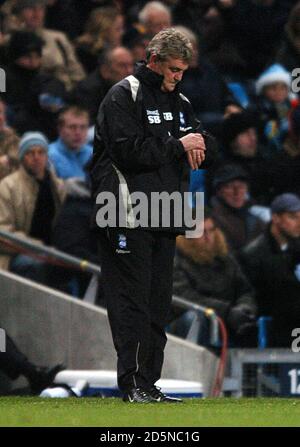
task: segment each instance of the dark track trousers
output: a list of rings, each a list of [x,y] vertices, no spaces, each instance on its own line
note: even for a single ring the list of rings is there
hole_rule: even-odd
[[[146,231],[141,229],[120,229],[114,228],[100,233],[100,246],[103,290],[107,308],[114,344],[118,357],[117,371],[118,375],[118,385],[121,391],[125,392],[134,387],[150,388],[160,378],[166,342],[165,328],[172,297],[173,263],[175,248],[176,235],[171,233]]]

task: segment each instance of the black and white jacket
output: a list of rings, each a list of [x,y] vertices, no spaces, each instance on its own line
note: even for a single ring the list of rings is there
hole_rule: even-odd
[[[90,168],[94,200],[100,192],[109,191],[115,195],[117,206],[120,200],[126,201],[125,205],[127,214],[126,227],[130,228],[134,227],[134,219],[129,195],[119,194],[119,184],[130,194],[137,191],[144,193],[150,201],[151,192],[183,193],[188,190],[189,174],[189,167],[183,145],[178,139],[191,132],[201,131],[200,124],[195,118],[191,105],[188,99],[176,89],[171,93],[165,93],[161,91],[162,76],[147,68],[145,64],[138,64],[135,74],[127,77],[112,87],[101,104],[98,114],[96,125],[93,157]],[[212,161],[214,149],[208,147],[206,160],[202,167],[206,167]],[[183,232],[174,227],[172,217],[168,231]],[[95,206],[94,220],[99,207]]]

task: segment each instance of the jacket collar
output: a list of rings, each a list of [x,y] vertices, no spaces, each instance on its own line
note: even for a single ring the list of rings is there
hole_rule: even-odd
[[[134,76],[138,79],[143,83],[150,86],[158,88],[160,91],[162,83],[164,79],[164,76],[157,73],[147,67],[145,61],[141,61],[143,62],[138,62],[135,66]],[[178,91],[178,89],[179,85],[177,84],[173,92],[170,93],[173,93]]]

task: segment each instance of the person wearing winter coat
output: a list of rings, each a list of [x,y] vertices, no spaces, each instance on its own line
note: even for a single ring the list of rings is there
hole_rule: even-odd
[[[210,202],[212,210],[212,214],[216,222],[224,233],[231,250],[236,254],[244,246],[259,235],[265,228],[266,224],[258,217],[251,210],[252,202],[249,196],[249,178],[247,174],[239,165],[231,164],[226,164],[218,169],[215,174],[213,180],[213,186],[215,193]]]
[[[56,120],[58,113],[64,105],[65,97],[66,93],[64,84],[52,75],[43,73],[42,68],[42,52],[44,44],[43,40],[33,32],[25,31],[16,31],[11,37],[7,47],[8,58],[9,62],[5,68],[6,74],[6,92],[2,94],[4,99],[7,104],[7,110],[9,119],[9,123],[20,135],[28,131],[37,130],[43,133],[51,140],[57,137]]]
[[[300,318],[300,305],[299,301],[300,291],[300,197],[294,194],[286,193],[275,197],[271,204],[272,221],[266,231],[243,249],[240,257],[240,261],[244,271],[257,293],[258,315],[272,317],[271,327],[268,335],[269,345],[290,348],[292,341],[292,329],[299,328]]]
[[[48,142],[44,135],[38,132],[27,132],[21,139],[19,145],[19,154],[20,166],[18,170],[3,179],[0,183],[0,230],[9,232],[18,237],[42,245],[49,245],[54,222],[64,198],[65,192],[64,184],[48,169]],[[46,263],[15,252],[5,245],[1,243],[0,254],[0,267],[5,270],[9,270],[22,276],[41,282],[46,282]]]
[[[35,32],[44,42],[42,54],[42,69],[44,73],[54,76],[62,82],[63,82],[67,91],[71,90],[75,84],[84,78],[85,73],[83,68],[76,56],[74,47],[68,38],[66,34],[60,31],[52,30],[45,28],[46,0],[19,0],[13,9],[15,22],[7,32],[23,29],[28,31]]]
[[[288,117],[296,98],[291,91],[292,80],[291,75],[284,67],[279,64],[273,64],[264,71],[258,78],[256,82],[256,103],[254,107],[260,121],[260,138],[263,143],[276,146],[286,132],[288,127]]]
[[[182,236],[177,238],[173,280],[173,294],[183,298],[191,302],[214,310],[218,316],[223,319],[235,344],[244,345],[255,343],[255,325],[256,307],[253,289],[242,272],[238,263],[230,253],[229,248],[223,233],[209,213],[205,212],[203,237],[188,239]],[[177,331],[183,328],[190,317],[190,313],[173,305],[170,320],[181,317],[177,322]]]

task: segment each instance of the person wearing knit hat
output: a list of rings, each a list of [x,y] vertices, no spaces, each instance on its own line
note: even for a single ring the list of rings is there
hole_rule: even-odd
[[[65,33],[59,31],[46,28],[45,24],[47,8],[47,1],[43,0],[17,0],[15,19],[19,26],[19,29],[22,29],[36,32],[42,38],[44,42],[42,53],[42,68],[44,73],[51,74],[64,83],[66,89],[71,90],[78,82],[84,78],[85,74],[83,68],[79,62],[75,53],[74,47]]]
[[[274,64],[269,67],[261,74],[256,82],[256,91],[257,95],[260,95],[266,87],[276,84],[280,83],[286,86],[287,92],[290,90],[291,84],[291,75],[282,65],[278,64]]]
[[[244,110],[243,112],[230,114],[227,118],[225,118],[222,124],[222,128],[221,137],[223,144],[226,148],[233,142],[238,135],[250,129],[255,129],[257,126],[257,120],[253,114]]]
[[[5,68],[6,76],[6,91],[4,94],[4,98],[10,110],[10,125],[21,135],[28,130],[33,129],[43,132],[51,140],[55,139],[57,135],[56,120],[58,111],[64,106],[66,94],[64,84],[53,75],[44,71],[42,65],[42,54],[44,46],[44,40],[36,33],[31,31],[21,30],[13,33],[8,43],[7,49],[8,63]]]
[[[294,97],[291,91],[291,75],[284,67],[279,64],[273,64],[261,74],[256,82],[257,104],[257,108],[258,114],[262,123],[262,138],[264,143],[272,142],[276,145],[286,132],[288,127],[288,115],[291,108]]]
[[[222,129],[223,157],[221,164],[227,163],[239,165],[248,174],[252,199],[261,203],[268,199],[265,183],[268,172],[268,167],[266,159],[266,148],[260,144],[258,136],[258,130],[259,124],[255,115],[252,112],[245,111],[229,115],[223,122]]]
[[[216,192],[222,185],[223,185],[227,184],[235,180],[239,180],[243,182],[248,183],[249,182],[249,178],[247,174],[240,166],[233,164],[228,164],[224,166],[223,166],[216,171],[213,182],[213,186]]]
[[[18,170],[4,178],[0,183],[0,229],[15,233],[23,238],[43,244],[49,244],[51,240],[52,227],[64,197],[64,185],[48,167],[48,141],[42,133],[33,131],[24,134],[19,143],[19,155],[20,165]],[[46,263],[38,261],[21,254],[10,256],[0,249],[0,267],[30,279],[47,284],[48,279]]]
[[[26,132],[23,136],[19,143],[19,157],[20,161],[23,159],[25,154],[29,151],[35,146],[42,148],[47,154],[48,150],[48,141],[47,139],[42,133],[38,132]]]
[[[43,41],[35,32],[25,31],[21,31],[17,31],[13,33],[9,41],[7,48],[7,52],[8,58],[10,62],[15,62],[24,56],[27,56],[35,52],[41,59],[42,54],[42,50],[44,43]]]
[[[234,252],[238,252],[242,247],[259,234],[264,229],[265,225],[261,219],[253,215],[250,208],[252,204],[249,197],[249,178],[247,174],[239,165],[232,164],[228,164],[220,167],[216,172],[213,183],[215,194],[211,199],[212,215],[215,220],[225,234],[228,244]]]

